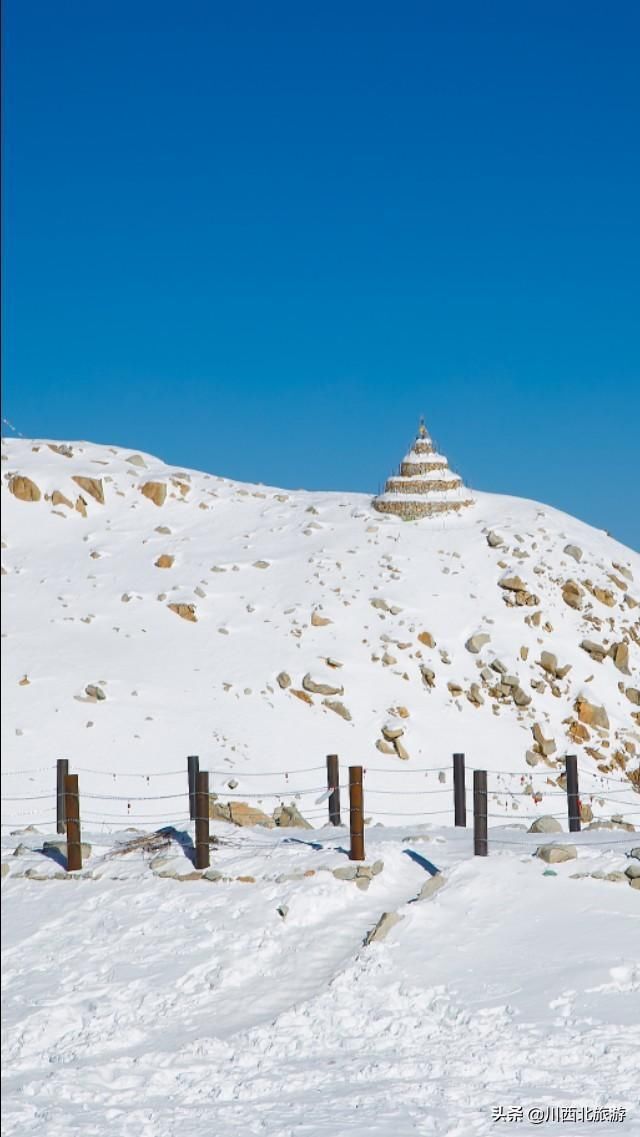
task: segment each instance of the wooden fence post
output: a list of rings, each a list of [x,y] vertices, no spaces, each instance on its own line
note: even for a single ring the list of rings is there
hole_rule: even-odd
[[[67,872],[82,870],[82,856],[79,793],[78,776],[66,774],[64,782],[66,827],[67,837]]]
[[[349,767],[350,831],[350,846],[349,859],[363,861],[365,856],[364,833],[363,798],[363,767]]]
[[[209,775],[207,771],[197,773],[196,782],[195,829],[195,869],[207,869],[210,863],[209,826]]]
[[[456,752],[453,756],[454,809],[456,827],[466,827],[466,796],[465,773],[465,754]]]
[[[328,801],[329,819],[330,824],[337,826],[341,826],[340,786],[339,788],[339,762],[338,755],[327,755],[326,761],[327,769],[327,788],[330,792]]]
[[[56,796],[57,830],[58,833],[64,833],[66,828],[65,789],[65,778],[68,774],[68,760],[64,759],[57,759],[56,770]]]
[[[487,817],[488,813],[487,778],[487,772],[483,770],[474,770],[473,783],[474,823],[474,856],[488,856]]]
[[[581,830],[581,826],[577,761],[577,755],[567,755],[565,760],[567,800],[569,831],[573,832],[577,832]]]
[[[189,809],[189,815],[191,820],[195,819],[197,815],[196,810],[196,781],[199,768],[199,756],[190,756],[187,758],[188,766]]]

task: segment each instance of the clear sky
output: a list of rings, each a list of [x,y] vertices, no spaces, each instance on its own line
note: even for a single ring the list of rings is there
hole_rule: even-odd
[[[400,458],[422,412],[434,437],[472,487],[546,500],[640,547],[640,6],[636,0],[439,0],[4,0],[4,414],[26,436],[86,439],[148,450],[169,461],[243,479],[287,486],[375,491]]]

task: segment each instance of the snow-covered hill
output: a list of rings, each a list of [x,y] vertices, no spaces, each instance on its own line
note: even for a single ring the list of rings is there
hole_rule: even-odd
[[[156,795],[184,790],[184,758],[195,753],[215,773],[212,788],[224,797],[249,798],[269,811],[294,788],[312,821],[327,809],[316,804],[326,753],[366,767],[366,812],[377,821],[424,816],[426,800],[443,821],[450,817],[450,795],[420,799],[417,792],[439,785],[455,751],[465,751],[469,765],[488,768],[503,807],[517,813],[523,802],[506,794],[507,788],[535,789],[533,807],[547,813],[565,752],[578,753],[583,799],[619,778],[633,801],[640,753],[640,557],[607,535],[537,502],[481,493],[463,515],[409,522],[375,512],[366,495],[282,490],[169,467],[152,456],[87,443],[3,440],[3,759],[14,797],[50,792],[54,759],[67,756],[85,792],[135,797],[136,775],[168,774],[153,783]],[[92,802],[96,817],[159,816],[157,804],[99,800]],[[4,809],[10,825],[39,811],[18,801]]]

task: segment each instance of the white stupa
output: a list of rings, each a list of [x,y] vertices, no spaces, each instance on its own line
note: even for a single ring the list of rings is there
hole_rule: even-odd
[[[460,476],[452,472],[445,456],[437,452],[422,419],[417,436],[411,449],[404,457],[400,465],[399,473],[387,479],[383,493],[374,498],[373,507],[380,512],[396,514],[407,520],[458,512],[473,504],[473,498]]]

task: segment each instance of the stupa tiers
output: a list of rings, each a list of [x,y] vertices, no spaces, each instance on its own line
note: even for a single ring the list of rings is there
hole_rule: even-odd
[[[473,497],[459,476],[450,470],[447,458],[437,452],[422,420],[417,437],[410,451],[402,460],[398,474],[388,478],[383,493],[374,498],[373,505],[378,512],[395,514],[407,520],[458,512],[473,504]]]

